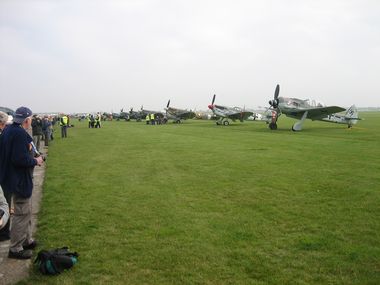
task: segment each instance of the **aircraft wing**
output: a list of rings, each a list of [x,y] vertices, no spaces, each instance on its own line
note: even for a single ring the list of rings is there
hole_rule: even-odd
[[[345,109],[341,107],[335,106],[330,106],[326,107],[322,107],[305,109],[292,110],[291,112],[285,114],[301,119],[303,115],[306,111],[308,111],[307,118],[312,120],[317,119],[323,118],[329,115],[340,112],[345,111]]]
[[[253,112],[243,111],[242,112],[238,112],[226,114],[227,117],[233,120],[246,120],[248,117],[253,115]]]

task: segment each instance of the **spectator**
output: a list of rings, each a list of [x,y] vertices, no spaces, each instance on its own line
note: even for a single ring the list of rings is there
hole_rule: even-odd
[[[33,140],[36,147],[39,152],[40,150],[40,146],[41,136],[43,135],[42,126],[42,121],[40,117],[36,115],[33,115],[32,122],[32,128]]]
[[[0,188],[0,229],[7,225],[8,227],[9,212],[9,207],[6,199],[3,193],[3,191],[1,187]],[[5,127],[8,121],[8,115],[5,113],[0,111],[0,136],[2,132],[2,131]],[[9,228],[8,228],[8,232],[0,232],[0,241],[8,240],[9,238]]]
[[[69,120],[68,116],[67,116],[63,114],[62,115],[60,119],[61,133],[61,138],[67,138],[67,129],[69,125]]]
[[[8,257],[18,259],[30,259],[32,256],[32,250],[36,247],[37,243],[32,239],[31,224],[31,216],[32,212],[31,205],[31,199],[33,188],[32,174],[33,170],[36,165],[42,165],[43,161],[42,156],[33,158],[32,139],[26,131],[31,126],[32,118],[32,111],[25,107],[21,107],[16,110],[12,125],[7,126],[2,133],[0,140],[0,183],[4,193],[11,193],[14,204],[14,215],[12,219],[12,226],[10,232],[11,242]]]
[[[51,141],[52,124],[52,123],[48,116],[44,116],[43,120],[42,121],[42,129],[44,136],[44,145],[47,146],[48,146],[49,142],[50,139]]]

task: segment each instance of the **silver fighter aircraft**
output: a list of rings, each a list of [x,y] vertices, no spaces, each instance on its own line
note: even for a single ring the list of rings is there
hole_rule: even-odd
[[[218,119],[216,122],[217,125],[222,125],[222,124],[226,126],[230,124],[228,120],[230,119],[234,121],[238,120],[242,122],[255,113],[249,111],[245,111],[245,108],[243,109],[239,107],[228,107],[214,104],[216,96],[215,93],[212,100],[212,102],[208,107]]]
[[[282,114],[300,120],[292,126],[292,131],[301,131],[305,119],[317,120],[343,124],[347,124],[350,128],[359,120],[358,116],[358,112],[354,104],[349,108],[345,115],[335,114],[344,111],[347,109],[336,106],[326,106],[316,103],[313,101],[291,98],[279,97],[280,86],[277,84],[274,95],[274,99],[269,101],[270,107],[266,115],[266,120],[271,130],[276,130],[278,117]]]

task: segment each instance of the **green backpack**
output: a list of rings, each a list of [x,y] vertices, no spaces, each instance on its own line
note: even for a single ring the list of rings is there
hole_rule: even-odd
[[[65,270],[71,268],[75,264],[76,264],[78,260],[78,256],[79,256],[77,252],[70,252],[67,247],[60,248],[49,250],[43,250],[39,251],[37,256],[34,262],[38,266],[39,270],[42,274],[51,275],[55,275],[59,274]]]

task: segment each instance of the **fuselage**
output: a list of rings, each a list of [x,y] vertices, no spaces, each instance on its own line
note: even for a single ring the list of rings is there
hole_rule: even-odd
[[[213,104],[215,105],[208,105],[208,107],[216,116],[221,117],[226,117],[231,114],[235,114],[237,112],[243,112],[244,110],[238,107],[230,107],[219,105]]]
[[[322,103],[318,103],[314,101],[306,100],[305,100],[294,98],[278,97],[278,108],[280,109],[281,113],[283,113],[288,116],[296,118],[299,118],[299,111],[306,110],[314,108],[318,108],[325,107]]]

